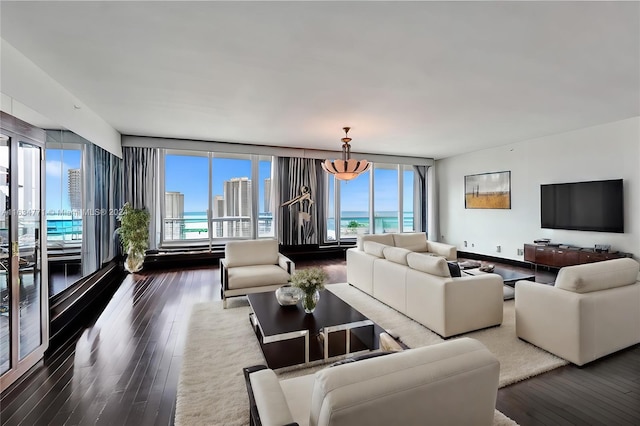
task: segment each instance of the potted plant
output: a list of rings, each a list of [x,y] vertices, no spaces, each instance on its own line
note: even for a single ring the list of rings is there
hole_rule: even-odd
[[[296,271],[291,278],[291,284],[295,287],[299,288],[302,294],[302,305],[306,313],[312,313],[316,306],[320,296],[318,291],[324,288],[324,284],[327,279],[326,273],[320,268],[310,268]]]
[[[141,270],[143,265],[145,255],[145,251],[148,247],[150,214],[144,209],[134,209],[129,203],[125,203],[118,217],[121,223],[121,225],[118,231],[124,251],[127,256],[124,265],[126,270],[133,273]]]

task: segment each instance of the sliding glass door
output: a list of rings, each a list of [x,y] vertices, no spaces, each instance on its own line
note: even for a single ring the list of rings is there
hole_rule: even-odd
[[[46,269],[44,265],[41,241],[43,237],[42,195],[44,159],[43,155],[44,141],[33,140],[3,129],[0,138],[0,375],[1,390],[5,389],[41,359],[48,345],[48,330]]]

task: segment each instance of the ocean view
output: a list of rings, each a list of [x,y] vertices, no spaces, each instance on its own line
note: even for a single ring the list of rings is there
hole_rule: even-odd
[[[183,218],[177,219],[165,219],[165,239],[170,240],[188,239],[187,240],[208,238],[207,216],[206,212],[185,212]],[[82,218],[73,219],[56,217],[47,219],[47,229],[48,239],[65,241],[82,240]],[[343,237],[348,237],[363,233],[368,233],[370,222],[368,212],[360,211],[345,211],[340,219],[340,232]],[[246,217],[217,219],[214,237],[242,236],[249,236],[250,219]],[[382,233],[399,232],[397,212],[382,211],[376,213],[374,220],[374,233]],[[259,236],[273,236],[273,219],[271,213],[261,213],[258,220],[258,226]],[[413,218],[413,212],[403,212],[403,231],[410,231],[414,229]],[[328,239],[335,240],[335,218],[331,217],[327,219]]]

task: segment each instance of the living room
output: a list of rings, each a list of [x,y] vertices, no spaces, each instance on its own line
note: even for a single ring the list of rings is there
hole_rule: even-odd
[[[210,237],[189,240],[180,233],[170,242],[167,192],[180,192],[167,181],[172,156],[203,158],[210,166],[176,168],[186,188],[217,180],[216,160],[238,160],[248,175],[261,184],[252,190],[255,206],[247,237],[277,237],[298,270],[319,265],[329,274],[331,285],[348,282],[345,251],[356,245],[355,234],[425,231],[429,240],[454,246],[460,256],[532,270],[523,246],[545,238],[558,245],[593,249],[596,244],[637,259],[640,252],[639,199],[640,81],[638,2],[570,3],[423,3],[270,4],[186,3],[54,4],[2,2],[2,126],[14,117],[46,132],[46,167],[41,170],[48,180],[55,153],[82,152],[75,167],[60,157],[54,185],[47,181],[42,208],[57,209],[49,195],[72,182],[70,169],[92,170],[102,149],[111,164],[123,163],[119,178],[126,188],[119,194],[118,180],[106,180],[101,193],[84,191],[82,208],[121,209],[115,199],[153,204],[150,249],[143,272],[125,277],[116,264],[118,244],[113,241],[115,217],[92,239],[89,231],[101,218],[73,217],[69,240],[55,246],[49,237],[48,252],[39,254],[51,273],[41,286],[47,295],[33,302],[42,306],[42,344],[29,366],[10,374],[30,392],[41,389],[44,403],[35,403],[15,386],[3,394],[2,415],[10,413],[10,424],[49,422],[46,417],[89,423],[173,422],[186,328],[192,303],[219,301],[222,283],[218,263],[229,235],[218,239],[198,222],[193,229]],[[552,229],[541,226],[541,185],[622,179],[623,233]],[[561,417],[562,407],[533,397],[528,407],[522,400],[526,387],[543,393],[559,376],[543,375],[498,389],[498,409],[521,425],[570,422],[634,423],[638,411],[610,395],[592,407],[570,398],[576,412]],[[598,400],[597,376],[630,398],[637,394],[638,345],[580,369],[570,364],[553,371],[578,377],[576,386]],[[316,242],[302,245],[305,228],[280,222],[291,208],[267,209],[302,195],[298,179],[286,173],[281,159],[297,157],[317,163],[320,183],[313,196]],[[465,206],[465,178],[497,172],[509,172],[509,208],[475,209]],[[351,126],[352,158],[372,161],[373,167],[355,180],[339,183],[320,169],[319,160],[338,158],[343,126]],[[70,365],[95,365],[98,377],[112,367],[119,377],[98,379],[99,387],[80,396],[71,390]],[[89,313],[70,309],[66,297],[95,287],[92,277],[108,291],[94,294]],[[134,182],[125,172],[136,148],[156,153],[136,161],[151,178]],[[134,353],[110,364],[103,358],[110,344]],[[204,211],[215,211],[216,194],[205,185],[201,197]],[[13,308],[15,322],[34,313],[21,299]],[[381,211],[391,211],[396,224],[385,229],[375,225]],[[40,372],[41,384],[21,380],[26,371]],[[266,179],[274,184],[273,201],[265,201]],[[381,209],[383,195],[392,195],[395,207]],[[29,264],[15,264],[15,277],[25,276]],[[347,208],[349,201],[367,193],[359,208]],[[49,236],[66,234],[46,220]],[[99,195],[113,205],[87,204]],[[234,415],[244,419],[248,408],[241,403]],[[115,400],[129,401],[123,413],[117,412]],[[290,194],[275,194],[275,188],[290,184]],[[46,374],[38,367],[42,361],[56,367]],[[378,172],[394,173],[387,187]],[[242,316],[242,307],[226,309],[228,315]],[[42,390],[56,383],[61,394]],[[363,211],[363,217],[349,218],[352,210]],[[632,379],[622,379],[612,371],[623,371]],[[24,362],[15,349],[15,364]],[[84,403],[62,401],[84,397]],[[83,389],[92,382],[83,375]],[[265,216],[272,225],[261,227]],[[153,378],[164,374],[161,385]]]

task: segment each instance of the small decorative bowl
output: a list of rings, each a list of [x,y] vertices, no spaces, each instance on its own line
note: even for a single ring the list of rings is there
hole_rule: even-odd
[[[302,292],[296,287],[290,285],[286,285],[279,288],[275,291],[275,295],[278,302],[282,306],[289,306],[296,305],[302,296]]]

